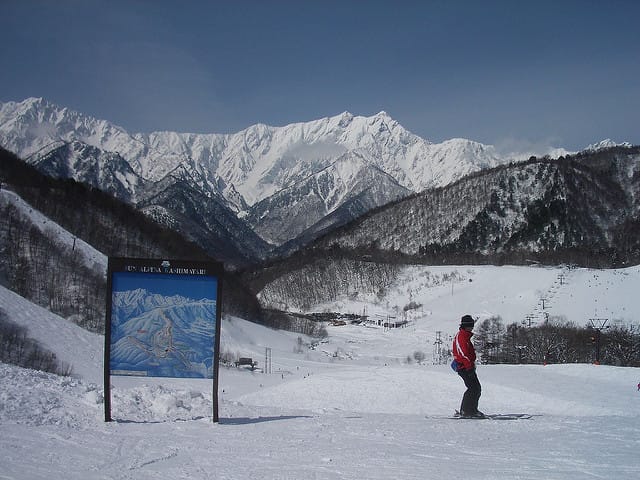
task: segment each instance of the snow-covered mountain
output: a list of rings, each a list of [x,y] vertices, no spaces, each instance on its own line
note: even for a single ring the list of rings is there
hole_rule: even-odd
[[[452,139],[436,145],[409,132],[384,111],[370,117],[356,116],[346,112],[336,116],[279,127],[257,124],[235,134],[196,134],[171,132],[131,133],[120,127],[50,103],[40,98],[30,98],[23,101],[0,104],[0,144],[50,174],[86,182],[152,210],[148,192],[174,172],[179,167],[187,168],[199,177],[198,187],[210,201],[222,202],[229,212],[243,218],[268,241],[280,244],[292,239],[325,217],[358,199],[371,187],[377,190],[362,205],[377,206],[397,198],[403,194],[445,185],[471,172],[500,164],[513,158],[502,158],[493,147],[464,139]],[[272,205],[278,205],[280,220],[271,217]],[[392,188],[380,188],[379,180],[382,176]],[[324,205],[307,210],[307,206],[320,201]],[[160,205],[169,217],[177,215]],[[295,214],[296,210],[307,211],[308,215]],[[310,188],[310,183],[316,182],[316,188]]]
[[[444,257],[461,253],[483,255],[522,255],[544,261],[561,262],[571,260],[583,264],[607,259],[632,261],[637,258],[639,240],[637,227],[640,208],[640,147],[615,147],[606,152],[587,152],[557,160],[535,159],[470,175],[442,189],[429,190],[386,206],[361,217],[344,228],[336,229],[313,246],[319,250],[342,249],[361,252],[370,249],[380,252],[395,252],[442,262]]]
[[[392,176],[402,185],[413,191],[446,184],[471,171],[496,165],[503,162],[493,147],[463,139],[454,139],[438,144],[431,143],[406,130],[384,111],[370,117],[354,116],[348,112],[332,117],[279,127],[257,124],[235,134],[196,134],[169,132],[155,132],[148,134],[130,134],[123,129],[104,120],[97,120],[74,111],[54,105],[41,98],[30,98],[23,101],[0,104],[0,141],[4,147],[33,162],[63,142],[77,141],[126,158],[135,172],[146,180],[158,181],[180,164],[186,162],[192,163],[210,179],[218,177],[235,188],[249,206],[329,166],[347,151],[364,151],[372,165]]]
[[[281,244],[292,238],[296,238],[304,232],[315,231],[313,227],[329,215],[350,208],[342,221],[336,219],[329,222],[334,226],[347,221],[373,208],[408,195],[412,192],[397,182],[393,177],[376,167],[372,167],[372,163],[364,152],[350,151],[341,156],[334,163],[290,187],[285,188],[254,205],[245,218],[261,237],[274,244]],[[355,212],[352,207],[356,202],[359,206]]]
[[[589,152],[598,151],[615,147],[631,147],[632,145],[628,142],[618,143],[608,138],[597,143],[587,146],[585,150]]]
[[[98,187],[125,201],[133,201],[135,193],[146,184],[143,179],[134,172],[128,162],[117,153],[106,151],[79,141],[74,140],[70,142],[55,142],[46,147],[46,153],[37,156],[38,160],[35,166],[42,172],[52,177],[73,178]]]

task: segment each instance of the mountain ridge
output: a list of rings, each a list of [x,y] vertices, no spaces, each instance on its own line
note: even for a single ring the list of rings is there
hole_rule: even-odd
[[[491,147],[464,139],[454,139],[438,144],[424,140],[403,128],[384,111],[370,117],[355,116],[348,112],[312,121],[291,124],[279,127],[256,124],[234,134],[200,134],[169,132],[129,133],[121,127],[104,120],[99,120],[50,103],[43,99],[28,99],[20,103],[12,102],[0,104],[0,140],[6,148],[31,162],[30,156],[57,141],[80,141],[104,150],[118,153],[127,159],[136,173],[148,180],[158,180],[180,163],[189,159],[204,169],[217,169],[225,181],[236,184],[248,180],[241,174],[257,173],[246,170],[257,165],[257,155],[261,157],[259,174],[270,172],[273,177],[289,151],[293,152],[291,156],[303,161],[340,155],[347,150],[375,147],[379,167],[382,159],[388,164],[382,170],[393,175],[401,168],[416,168],[421,159],[415,149],[433,148],[440,163],[448,147],[468,142],[485,155],[484,161],[499,161]],[[390,153],[381,148],[371,132],[380,133],[388,145],[396,150],[409,150],[403,165],[388,166]],[[409,186],[415,184],[414,191],[430,186],[431,179],[427,178],[423,182],[410,178]],[[141,159],[149,153],[149,165],[159,154],[165,158],[157,166],[145,165]],[[402,183],[408,187],[406,171]],[[257,185],[249,184],[245,188],[252,188]],[[271,192],[275,185],[265,189]],[[265,197],[255,196],[254,201]],[[323,167],[332,162],[323,162]],[[277,185],[290,185],[285,182]]]
[[[640,147],[611,147],[608,151],[592,152],[556,159],[536,159],[483,171],[465,177],[443,188],[425,191],[372,210],[349,224],[329,232],[313,244],[313,248],[320,251],[338,248],[347,250],[406,255],[417,261],[445,259],[458,255],[469,259],[475,254],[474,263],[483,257],[498,261],[501,256],[522,262],[525,256],[542,260],[553,258],[560,261],[563,253],[567,255],[565,262],[574,255],[576,263],[583,265],[595,262],[613,262],[636,261],[640,253],[640,231],[637,226],[640,209]]]
[[[155,215],[156,219],[200,243],[204,237],[222,238],[234,245],[227,259],[232,264],[242,264],[266,258],[281,246],[295,249],[311,241],[323,232],[352,220],[365,211],[414,193],[447,185],[471,173],[524,159],[501,156],[493,146],[458,138],[434,144],[406,130],[384,110],[370,117],[357,116],[347,111],[335,116],[277,127],[257,124],[232,134],[203,134],[168,132],[132,133],[105,120],[98,120],[39,98],[31,98],[20,102],[0,103],[0,144],[52,176],[75,179],[110,193]],[[181,170],[192,178],[189,195],[172,196],[177,183],[186,181],[184,176],[174,174]],[[321,192],[339,185],[350,186],[330,202]],[[235,225],[222,236],[207,217],[218,216],[220,225]],[[382,178],[389,188],[376,188],[376,182]],[[331,169],[342,158],[342,168]],[[234,250],[247,251],[247,255],[237,255]],[[185,221],[185,212],[196,217]],[[323,181],[311,184],[314,177]]]

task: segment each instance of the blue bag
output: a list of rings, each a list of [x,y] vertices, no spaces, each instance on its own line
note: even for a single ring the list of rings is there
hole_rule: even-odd
[[[451,368],[456,372],[458,371],[459,363],[454,359],[451,364]]]

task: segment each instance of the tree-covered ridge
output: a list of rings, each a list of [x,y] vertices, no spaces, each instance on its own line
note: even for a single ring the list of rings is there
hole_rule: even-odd
[[[429,190],[370,212],[348,225],[326,235],[311,248],[322,250],[337,249],[366,252],[371,255],[410,256],[414,262],[440,264],[463,263],[506,263],[519,264],[533,260],[549,264],[566,262],[589,266],[609,267],[640,263],[640,147],[625,148],[617,147],[607,151],[560,158],[556,160],[533,158],[526,162],[504,166],[470,175],[446,187]]]
[[[72,180],[61,180],[45,176],[8,151],[0,149],[0,181],[2,189],[10,189],[36,209],[77,237],[105,255],[138,258],[170,258],[192,260],[214,260],[210,255],[194,243],[183,238],[180,233],[160,225],[133,207],[97,189]],[[104,328],[106,284],[106,272],[87,261],[80,250],[35,227],[30,218],[10,203],[1,203],[0,223],[0,281],[18,294],[67,318],[92,331],[102,332]],[[255,298],[233,273],[227,272],[224,279],[223,303],[226,313],[257,315],[259,309]]]
[[[132,206],[123,202],[100,190],[69,179],[56,179],[42,174],[10,152],[0,148],[0,180],[4,185],[17,193],[33,207],[107,256],[147,257],[160,256],[195,259],[210,259],[210,256],[194,243],[186,241],[179,233],[157,224]]]

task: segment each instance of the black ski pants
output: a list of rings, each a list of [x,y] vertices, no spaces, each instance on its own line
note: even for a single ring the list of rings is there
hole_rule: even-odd
[[[467,370],[461,370],[457,372],[462,378],[467,389],[463,396],[460,411],[462,414],[471,415],[478,412],[478,404],[481,393],[481,386],[474,367],[474,369]]]

